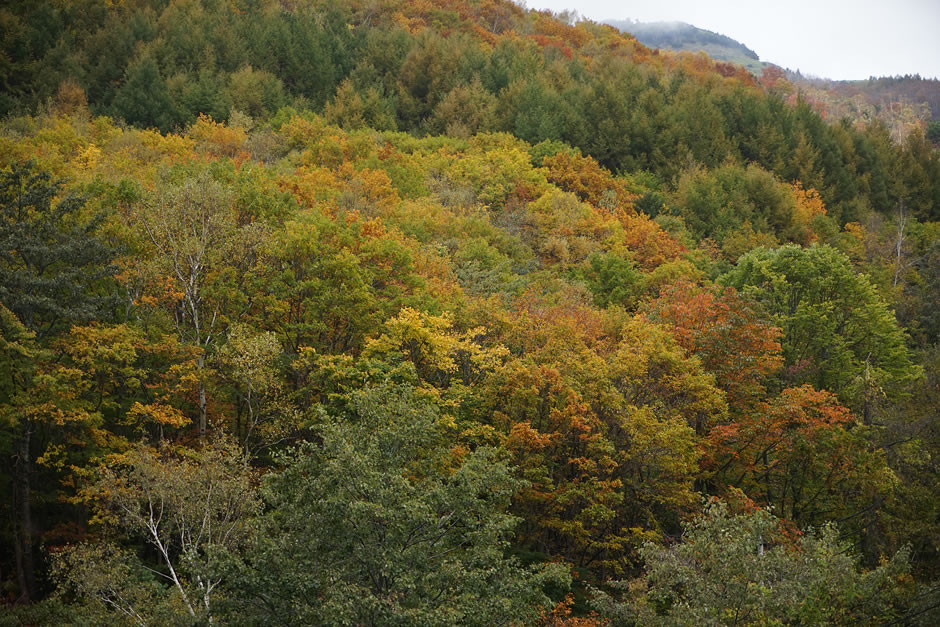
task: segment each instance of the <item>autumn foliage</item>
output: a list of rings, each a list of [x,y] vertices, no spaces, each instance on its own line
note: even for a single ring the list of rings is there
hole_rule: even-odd
[[[934,602],[912,590],[938,573],[936,393],[940,158],[921,136],[895,143],[883,127],[826,123],[806,101],[785,102],[786,82],[771,70],[759,79],[705,56],[651,51],[613,28],[499,1],[260,2],[40,2],[0,11],[4,86],[0,133],[0,454],[0,600],[22,624],[78,622],[308,624],[659,624],[685,599],[703,622],[723,623],[732,586],[762,619],[809,623],[902,620]],[[857,549],[840,580],[816,558],[841,546],[833,523]],[[739,565],[751,564],[768,579],[754,583]]]

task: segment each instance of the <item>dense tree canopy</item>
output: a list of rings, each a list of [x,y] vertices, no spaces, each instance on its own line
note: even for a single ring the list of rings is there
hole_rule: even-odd
[[[868,392],[865,386],[874,385],[891,393],[919,373],[912,363],[905,337],[894,316],[866,276],[854,273],[848,258],[830,246],[813,246],[805,248],[790,245],[771,250],[760,248],[746,254],[723,280],[761,303],[783,331],[784,379],[791,384],[809,383],[838,393],[844,400],[855,402],[860,409]]]
[[[940,156],[916,127],[899,139],[880,122],[827,121],[781,77],[763,77],[696,55],[652,51],[612,29],[496,0],[300,2],[181,0],[47,1],[0,10],[0,324],[0,491],[0,624],[539,624],[543,625],[930,622],[940,552],[937,405]]]
[[[780,521],[764,509],[732,514],[724,503],[709,504],[700,518],[687,525],[682,542],[672,547],[645,546],[643,553],[651,568],[645,578],[628,588],[629,600],[617,601],[605,595],[599,599],[597,606],[626,624],[655,625],[698,625],[792,623],[807,624],[880,624],[895,618],[895,605],[905,592],[896,579],[906,569],[903,552],[872,572],[859,573],[856,559],[840,542],[835,528],[823,527],[796,539],[788,536]]]
[[[527,569],[503,555],[516,520],[504,510],[518,484],[494,448],[482,448],[458,456],[442,445],[440,417],[433,403],[405,387],[368,387],[351,398],[351,414],[322,426],[319,445],[307,445],[291,453],[284,472],[271,476],[264,489],[269,509],[245,558],[225,567],[235,580],[227,606],[241,622],[293,624],[501,624],[534,618],[536,606],[549,604],[542,587],[563,585],[568,574],[561,568]]]

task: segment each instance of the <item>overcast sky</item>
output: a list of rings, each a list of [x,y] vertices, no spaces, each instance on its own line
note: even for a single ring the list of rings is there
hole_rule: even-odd
[[[940,78],[940,0],[797,0],[775,1],[751,0],[526,0],[525,5],[531,9],[574,10],[580,15],[595,21],[630,18],[641,21],[683,21],[736,39],[757,53],[761,59],[807,74],[834,79],[865,79],[871,76],[918,74],[925,78]]]

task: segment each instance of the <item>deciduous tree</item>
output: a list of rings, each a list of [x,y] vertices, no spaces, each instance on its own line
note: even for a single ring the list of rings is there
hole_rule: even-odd
[[[317,443],[306,444],[284,458],[286,469],[267,478],[265,492],[269,510],[250,550],[241,561],[233,554],[228,611],[241,620],[290,624],[503,624],[531,619],[550,602],[544,588],[552,582],[564,589],[568,575],[562,567],[526,568],[504,554],[517,519],[505,512],[518,481],[496,451],[484,447],[470,452],[449,449],[436,408],[404,386],[367,387],[353,395],[350,415],[323,418]]]
[[[790,386],[809,382],[819,389],[827,389],[836,393],[870,423],[871,417],[865,400],[867,382],[873,382],[887,393],[898,393],[904,383],[914,380],[919,374],[906,346],[905,335],[893,314],[867,277],[854,273],[848,258],[829,246],[812,246],[807,249],[788,244],[775,250],[756,249],[740,259],[736,268],[722,278],[722,282],[734,287],[763,306],[784,333],[782,344],[785,363],[783,378]]]
[[[711,625],[780,623],[881,624],[901,616],[897,603],[910,595],[905,584],[909,553],[905,550],[870,572],[859,571],[857,559],[839,539],[837,528],[827,525],[794,539],[774,516],[762,508],[736,513],[720,501],[709,504],[703,515],[685,526],[683,541],[671,546],[648,544],[641,550],[648,567],[646,577],[617,586],[627,592],[622,601],[601,592],[594,602],[603,615],[621,624],[654,625]]]

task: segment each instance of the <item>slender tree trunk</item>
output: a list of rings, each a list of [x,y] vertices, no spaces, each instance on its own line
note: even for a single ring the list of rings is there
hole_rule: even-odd
[[[33,426],[27,419],[24,423],[23,432],[17,440],[13,485],[14,521],[15,538],[14,545],[17,574],[20,593],[17,603],[28,603],[36,598],[32,541],[33,531],[30,500],[31,492],[30,478],[31,468],[30,445]]]
[[[896,287],[903,268],[903,253],[905,237],[905,229],[907,221],[903,200],[898,206],[898,213],[896,227],[895,256],[896,256],[895,265],[895,271],[892,285]]]
[[[207,429],[207,405],[205,384],[203,379],[205,366],[205,354],[198,357],[197,366],[199,373],[199,385],[198,389],[199,399],[199,408],[200,412],[199,419],[199,429],[200,437],[205,437]]]

